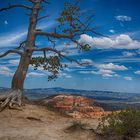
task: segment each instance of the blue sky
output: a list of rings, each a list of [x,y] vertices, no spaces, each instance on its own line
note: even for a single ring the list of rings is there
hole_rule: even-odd
[[[67,47],[67,55],[74,58],[84,62],[88,62],[91,64],[87,66],[80,66],[74,63],[65,62],[70,66],[64,70],[60,72],[59,77],[56,81],[48,82],[47,77],[48,73],[44,71],[40,68],[38,71],[34,71],[32,67],[30,67],[28,73],[27,78],[25,82],[25,88],[39,88],[58,87],[79,89],[94,90],[105,90],[127,92],[134,92],[140,93],[140,45],[140,15],[139,17],[140,1],[138,0],[81,0],[80,6],[83,11],[87,12],[93,12],[95,15],[94,19],[91,24],[93,27],[98,26],[97,32],[107,35],[109,38],[98,36],[91,34],[84,34],[79,37],[79,42],[84,43],[88,43],[92,48],[90,52],[82,53],[78,53],[75,48],[74,43]],[[29,11],[18,9],[6,11],[7,12],[0,13],[0,53],[1,53],[11,48],[18,46],[18,44],[26,39],[26,37],[28,26],[28,16],[26,15]],[[0,60],[0,87],[10,87],[12,76],[16,69],[19,61],[19,57],[15,55],[10,55]],[[51,4],[47,8],[41,15],[45,15],[46,13],[51,16],[43,20],[38,23],[38,28],[46,30],[51,30],[56,24],[55,19],[63,8],[64,0],[51,0]],[[47,39],[39,37],[36,43],[41,46],[48,45]],[[66,47],[65,42],[57,41],[56,47],[60,50],[64,47]],[[6,0],[2,1],[0,7],[5,7],[12,0]],[[26,1],[28,0],[23,0],[22,3],[31,5]],[[13,0],[12,3],[19,3],[19,0]],[[41,55],[39,54],[33,54],[36,55]]]

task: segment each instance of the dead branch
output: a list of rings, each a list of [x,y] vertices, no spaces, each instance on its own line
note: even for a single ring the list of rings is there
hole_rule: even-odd
[[[53,48],[55,48],[56,42],[57,41],[50,39],[48,36],[48,41],[52,43],[53,44]]]
[[[20,43],[20,45],[16,48],[14,49],[18,49],[18,50],[22,48],[23,49],[24,49],[26,42],[27,41],[24,41]]]
[[[1,96],[0,97],[0,113],[2,111],[7,107],[11,108],[12,109],[21,109],[18,107],[21,107],[22,91],[18,90],[12,90],[8,92],[8,94]]]
[[[89,31],[94,34],[99,36],[108,37],[104,35],[95,31],[94,32],[94,27],[93,29],[89,29],[87,30],[88,26],[89,25],[85,25],[85,23],[84,23],[78,19],[77,20],[84,28],[85,26],[84,33],[86,31]]]
[[[66,56],[65,55],[60,52],[62,51],[59,51],[53,48],[49,48],[47,47],[45,48],[33,48],[32,51],[43,51],[41,52],[47,51],[51,51],[57,54],[62,58],[64,58],[71,62],[74,62],[80,65],[82,65],[86,63],[82,63],[76,60]]]
[[[73,37],[72,35],[58,34],[59,33],[47,32],[39,31],[35,31],[36,35],[40,35],[44,36],[51,37],[59,39],[64,38],[65,39],[69,39]]]
[[[14,8],[22,8],[30,10],[32,10],[32,7],[25,5],[20,4],[16,4],[14,5],[10,5],[7,7],[0,9],[0,12],[8,10]]]
[[[2,54],[0,54],[0,58],[4,57],[11,53],[16,53],[17,54],[22,55],[22,52],[18,50],[14,49],[13,50],[9,50]]]
[[[49,17],[49,15],[44,16],[40,17],[36,20],[39,21],[45,18]]]

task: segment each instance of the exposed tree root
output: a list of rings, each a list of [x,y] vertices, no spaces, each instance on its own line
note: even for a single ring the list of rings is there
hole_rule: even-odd
[[[21,90],[10,90],[12,91],[8,91],[7,94],[3,95],[0,96],[0,113],[2,111],[7,107],[8,107],[12,109],[20,109],[21,106],[22,92]]]

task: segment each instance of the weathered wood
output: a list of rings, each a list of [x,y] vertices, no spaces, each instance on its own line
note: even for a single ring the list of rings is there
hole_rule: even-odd
[[[36,35],[35,33],[37,21],[38,15],[41,5],[42,0],[38,0],[38,1],[34,3],[33,7],[30,9],[32,10],[29,22],[29,25],[27,39],[26,38],[25,44],[23,49],[23,53],[20,53],[20,51],[16,49],[14,50],[10,50],[7,52],[1,55],[1,57],[9,54],[10,53],[17,53],[21,55],[20,61],[17,69],[13,77],[11,87],[12,90],[7,94],[0,97],[0,111],[3,111],[6,107],[13,108],[18,107],[16,106],[20,107],[21,105],[22,96],[23,92],[24,85],[24,81],[26,77],[30,62],[32,55],[32,49],[35,45]],[[15,7],[10,6],[9,5],[9,9]],[[4,8],[1,10],[9,10]],[[25,8],[27,7],[22,7]]]
[[[17,108],[17,106],[20,107],[21,107],[22,92],[21,90],[12,90],[10,91],[9,92],[9,93],[5,95],[1,96],[0,97],[0,113],[2,111],[7,107],[11,108],[15,108],[15,104]]]
[[[9,5],[9,6],[5,8],[1,8],[0,11],[0,12],[4,11],[15,8],[22,8],[30,10],[32,10],[32,7],[20,4],[17,4],[13,5]]]
[[[36,34],[35,33],[37,21],[38,15],[41,5],[42,0],[37,1],[39,2],[34,3],[33,10],[32,10],[30,18],[29,23],[28,33],[26,41],[24,48],[24,50],[23,54],[20,59],[19,65],[14,75],[12,80],[12,84],[11,88],[14,89],[18,89],[23,90],[24,86],[24,81],[26,77],[28,69],[32,55],[32,49],[35,45]]]

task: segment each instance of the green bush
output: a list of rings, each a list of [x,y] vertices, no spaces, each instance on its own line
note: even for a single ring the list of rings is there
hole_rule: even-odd
[[[107,116],[102,118],[100,122],[98,127],[98,131],[105,136],[120,136],[124,139],[129,139],[131,137],[135,138],[138,134],[140,131],[140,110],[135,110],[129,109],[131,110],[128,110],[112,113],[111,114]]]

